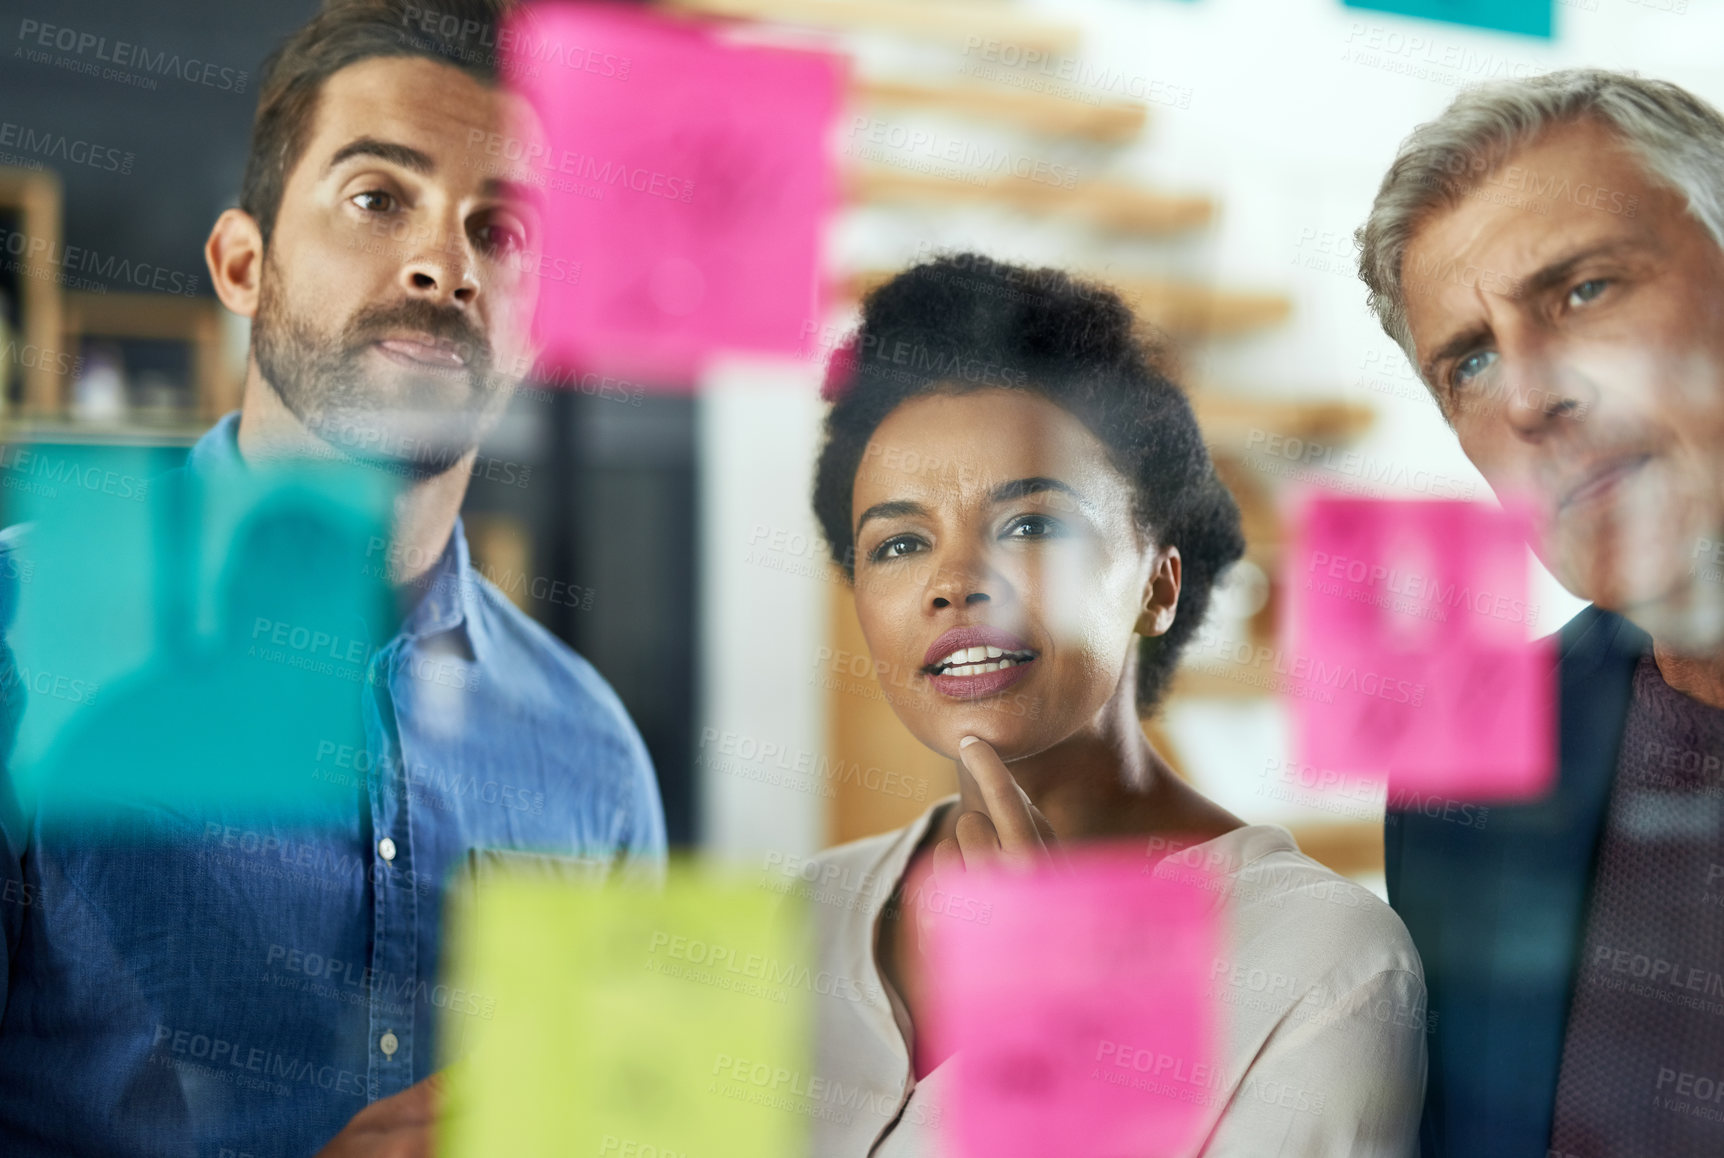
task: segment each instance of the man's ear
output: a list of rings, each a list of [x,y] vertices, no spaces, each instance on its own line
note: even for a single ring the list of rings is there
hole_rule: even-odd
[[[1175,619],[1182,577],[1182,565],[1178,548],[1169,546],[1159,553],[1142,597],[1141,610],[1134,628],[1136,634],[1148,637],[1162,636],[1170,629]]]
[[[264,257],[264,243],[257,222],[247,213],[235,207],[224,211],[217,220],[206,243],[204,254],[216,295],[227,309],[240,316],[254,318],[257,310]]]

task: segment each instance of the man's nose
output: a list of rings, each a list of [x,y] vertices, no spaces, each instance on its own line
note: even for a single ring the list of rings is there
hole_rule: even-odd
[[[468,306],[476,300],[479,289],[475,266],[475,254],[460,228],[442,228],[435,231],[403,264],[400,275],[404,289],[409,296],[433,301],[438,304]]]
[[[1505,343],[1499,354],[1498,387],[1501,391],[1505,419],[1518,436],[1528,440],[1538,440],[1548,436],[1556,425],[1579,417],[1587,409],[1583,395],[1591,389],[1584,375],[1550,343],[1533,337]]]

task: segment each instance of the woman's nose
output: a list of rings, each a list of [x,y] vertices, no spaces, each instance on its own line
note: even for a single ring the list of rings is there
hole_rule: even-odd
[[[930,577],[927,591],[933,609],[941,609],[957,605],[969,605],[991,601],[996,582],[983,551],[949,552],[935,562],[935,571]]]

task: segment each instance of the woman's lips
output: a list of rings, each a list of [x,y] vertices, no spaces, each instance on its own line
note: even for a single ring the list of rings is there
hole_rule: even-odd
[[[970,656],[968,662],[981,662],[987,649],[995,650],[995,659],[1001,653],[1034,654],[1028,643],[1015,634],[987,624],[968,624],[949,629],[936,639],[927,649],[924,656],[924,667],[933,675],[933,669],[946,662],[963,662],[956,653],[976,649],[976,654]]]
[[[954,699],[973,700],[997,694],[1022,679],[1036,660],[1032,657],[995,670],[972,675],[935,674],[929,677],[931,685],[941,694]]]
[[[932,643],[925,654],[922,673],[928,676],[933,687],[942,694],[952,698],[975,699],[995,694],[1021,679],[1039,655],[1019,636],[989,624],[967,624],[949,629]]]

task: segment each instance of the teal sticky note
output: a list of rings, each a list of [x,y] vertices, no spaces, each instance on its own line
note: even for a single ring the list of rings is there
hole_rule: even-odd
[[[1553,35],[1555,0],[1343,0],[1347,7],[1378,11],[1550,39]]]
[[[364,745],[363,700],[371,656],[391,632],[397,609],[380,561],[387,541],[393,486],[356,467],[319,464],[220,473],[158,472],[158,456],[141,448],[67,445],[8,449],[15,466],[0,478],[0,514],[13,533],[4,653],[0,655],[0,727],[13,733],[8,769],[15,790],[45,819],[76,821],[155,810],[186,817],[214,807],[257,807],[276,817],[325,809],[350,789],[315,775],[317,752]]]

